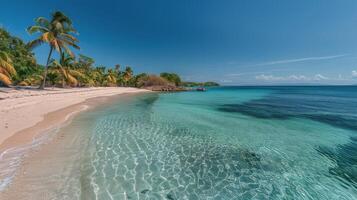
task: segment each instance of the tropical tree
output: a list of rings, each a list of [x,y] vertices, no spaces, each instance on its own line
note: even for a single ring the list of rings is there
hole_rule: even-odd
[[[52,63],[53,67],[53,71],[58,74],[61,79],[62,87],[65,87],[66,85],[67,84],[71,86],[77,86],[79,82],[79,80],[85,76],[84,74],[80,72],[80,70],[75,67],[74,62],[75,64],[75,59],[71,56],[67,54],[63,53],[61,55],[60,62],[57,62],[55,59]]]
[[[160,74],[160,77],[164,78],[170,82],[175,84],[177,86],[181,85],[181,80],[180,76],[175,73],[170,73],[164,72]]]
[[[92,58],[88,56],[82,55],[84,54],[79,54],[79,56],[77,64],[78,68],[80,68],[87,71],[90,71],[92,67],[95,62],[96,61]]]
[[[107,86],[116,86],[117,82],[117,72],[116,74],[115,70],[111,69],[108,69],[107,73],[105,75],[105,81],[104,85]]]
[[[139,88],[144,86],[144,80],[146,80],[148,76],[149,75],[145,73],[141,73],[136,75],[133,77],[133,86],[138,87],[139,87]]]
[[[116,64],[114,70],[115,68],[115,72],[118,74],[116,75],[120,75],[120,66],[121,68],[120,64]]]
[[[30,42],[28,45],[31,49],[36,47],[46,42],[50,47],[50,49],[45,68],[42,82],[39,89],[44,89],[46,83],[46,79],[48,70],[48,67],[50,63],[53,50],[55,50],[61,54],[64,50],[68,55],[73,55],[69,47],[73,47],[79,50],[79,45],[78,47],[76,43],[79,41],[71,34],[76,33],[76,32],[72,25],[71,19],[61,12],[57,11],[52,14],[52,18],[53,19],[49,20],[43,17],[40,17],[35,20],[35,25],[29,27],[27,30],[30,34],[39,33],[40,35],[38,38]]]
[[[103,66],[98,66],[94,68],[92,68],[92,67],[87,70],[84,72],[85,76],[84,85],[89,86],[102,86],[106,84],[106,68]]]
[[[18,83],[18,85],[23,86],[38,85],[42,82],[43,78],[42,75],[35,73],[32,74],[27,76],[22,80],[22,81]]]
[[[125,69],[125,71],[123,73],[123,78],[125,86],[128,86],[129,81],[132,79],[133,75],[133,71],[131,67],[129,66],[128,65]]]
[[[95,81],[96,75],[98,75],[94,73],[93,65],[95,62],[95,60],[93,58],[80,54],[78,60],[73,63],[73,65],[76,70],[84,75],[83,77],[79,77],[79,85],[82,86],[96,86],[97,84]]]
[[[13,84],[20,82],[27,78],[36,74],[38,75],[42,72],[40,67],[37,64],[34,55],[27,46],[23,40],[17,37],[13,36],[7,31],[3,28],[0,28],[0,50],[7,53],[8,57],[12,60],[12,64],[16,71],[17,75],[12,77]]]
[[[170,82],[166,80],[166,79],[156,75],[152,75],[142,74],[143,75],[139,77],[137,83],[138,87],[145,87],[162,86],[167,86],[171,83]]]
[[[12,76],[14,76],[16,75],[16,71],[12,64],[12,61],[8,54],[6,52],[0,51],[0,82],[5,85],[8,86],[12,83]]]

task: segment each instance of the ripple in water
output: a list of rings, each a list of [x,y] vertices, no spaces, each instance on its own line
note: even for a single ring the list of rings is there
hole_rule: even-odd
[[[218,110],[231,113],[239,113],[257,118],[264,119],[286,120],[294,118],[304,118],[328,124],[337,127],[357,131],[357,88],[352,87],[322,87],[318,88],[312,87],[301,87],[284,89],[284,87],[277,90],[272,94],[264,98],[251,101],[239,104],[225,104],[218,107]],[[320,146],[315,149],[322,155],[327,157],[338,166],[332,167],[328,170],[333,176],[338,176],[343,184],[353,186],[357,188],[357,146],[356,137],[351,137],[351,142],[343,145],[339,145],[335,148],[329,148]]]
[[[295,171],[295,161],[288,158],[281,157],[285,153],[280,151],[274,152],[272,148],[267,150],[268,154],[264,154],[264,151],[256,152],[252,149],[243,147],[238,144],[220,142],[210,135],[202,133],[202,129],[184,126],[180,126],[172,120],[162,119],[154,104],[160,99],[152,96],[146,96],[128,104],[117,110],[97,119],[95,131],[91,135],[93,149],[90,158],[90,167],[84,172],[90,177],[82,182],[82,199],[288,199],[327,199],[331,194],[321,192],[329,189],[323,188],[320,192],[317,188],[325,187],[317,183],[319,179],[323,180],[327,178],[323,171],[315,177],[309,177],[310,172],[303,172]],[[345,195],[335,194],[349,200],[350,194]]]
[[[330,104],[318,103],[329,99],[325,97],[331,95],[329,90],[320,95],[315,91],[288,90],[274,89],[270,96],[261,98],[267,91],[260,93],[253,89],[225,88],[218,91],[210,90],[204,93],[180,93],[159,95],[155,94],[142,95],[123,100],[95,111],[82,114],[61,133],[68,136],[57,148],[59,152],[68,152],[62,155],[68,157],[68,163],[74,164],[56,168],[54,173],[63,188],[52,190],[40,183],[35,184],[54,199],[83,199],[87,200],[134,199],[165,199],[172,200],[191,199],[195,200],[252,199],[355,199],[357,195],[356,180],[356,138],[349,135],[356,133],[350,120],[338,125],[317,120],[306,116],[317,116],[319,112],[326,114],[336,113],[344,118],[349,117],[353,119],[354,105],[355,99],[337,92]],[[54,162],[60,154],[48,155]],[[235,104],[230,102],[225,104],[227,98],[239,102]],[[296,99],[306,99],[304,103]],[[70,158],[73,153],[74,161]],[[341,108],[340,104],[347,105]],[[31,190],[26,194],[31,195]]]
[[[318,147],[317,150],[321,155],[325,156],[331,160],[336,164],[336,167],[330,167],[329,172],[333,175],[343,178],[345,180],[341,180],[345,186],[353,186],[357,188],[357,137],[351,137],[351,142],[350,142],[346,144],[340,145],[333,149],[325,147]]]
[[[127,118],[113,118],[104,121],[98,125],[97,129],[102,131],[93,139],[96,143],[96,150],[92,159],[93,173],[92,186],[98,199],[104,199],[111,196],[119,195],[123,198],[134,199],[148,198],[169,199],[206,199],[210,197],[216,199],[230,199],[235,197],[239,194],[249,197],[258,196],[264,197],[264,193],[259,192],[264,187],[256,182],[263,167],[260,161],[260,156],[248,150],[226,145],[218,145],[210,138],[195,138],[193,134],[184,129],[176,129],[169,126],[163,127],[152,124],[146,125]],[[167,133],[166,135],[159,133]]]

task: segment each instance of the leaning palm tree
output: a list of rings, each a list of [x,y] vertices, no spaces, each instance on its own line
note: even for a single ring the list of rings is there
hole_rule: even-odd
[[[43,78],[42,75],[38,74],[33,74],[31,75],[26,77],[25,79],[18,83],[18,85],[23,86],[29,86],[41,84]]]
[[[3,51],[0,51],[0,82],[6,86],[8,86],[12,83],[11,78],[12,76],[16,75],[16,71],[12,64],[12,60],[11,59],[7,53]]]
[[[30,48],[34,48],[46,42],[50,47],[50,49],[46,64],[42,82],[39,89],[44,89],[46,83],[46,79],[49,65],[51,60],[51,56],[54,49],[61,54],[63,50],[69,54],[69,55],[73,55],[69,47],[73,47],[79,50],[79,46],[75,45],[78,41],[72,34],[76,32],[72,25],[72,21],[64,13],[57,11],[52,14],[52,18],[53,19],[49,20],[43,17],[40,17],[35,20],[35,25],[31,26],[27,29],[30,34],[40,33],[40,36],[36,39],[32,41],[28,44]]]
[[[62,78],[61,82],[63,88],[67,84],[71,86],[77,86],[79,81],[79,79],[83,79],[85,75],[79,71],[80,70],[74,68],[74,58],[71,56],[64,53],[61,54],[60,62],[57,62],[55,59],[52,63],[52,71],[56,74],[57,74]]]
[[[102,66],[98,66],[100,67],[96,67],[92,70],[91,75],[92,78],[95,83],[96,86],[103,86],[105,82],[105,70],[106,68]]]

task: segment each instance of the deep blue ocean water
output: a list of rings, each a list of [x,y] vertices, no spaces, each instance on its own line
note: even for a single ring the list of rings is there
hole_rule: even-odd
[[[73,162],[79,163],[80,169],[71,175],[69,183],[60,193],[63,198],[74,199],[74,195],[79,199],[193,199],[357,199],[357,87],[347,86],[332,86],[308,87],[226,87],[210,88],[205,92],[159,93],[137,95],[123,98],[115,102],[81,114],[67,127],[62,131],[86,138],[87,142],[81,145],[81,153],[73,158]]]

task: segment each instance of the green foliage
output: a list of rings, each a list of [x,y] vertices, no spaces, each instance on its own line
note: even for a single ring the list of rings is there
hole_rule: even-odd
[[[182,82],[182,86],[187,87],[208,87],[219,86],[219,84],[215,82]]]
[[[79,86],[79,82],[84,76],[83,70],[79,70],[81,69],[75,66],[75,59],[71,56],[65,53],[62,53],[60,59],[60,63],[55,60],[52,61],[51,65],[50,72],[56,74],[59,79],[60,77],[60,82],[62,86],[63,87],[68,86],[66,85],[73,86]]]
[[[78,62],[77,64],[78,68],[82,68],[86,70],[90,70],[90,69],[95,62],[95,60],[93,58],[86,56],[82,54],[79,54]]]
[[[208,87],[219,86],[219,84],[215,82],[182,82],[180,76],[175,73],[171,73],[163,72],[165,73],[161,73],[160,76],[161,77],[174,84],[176,85],[174,86],[192,87]]]
[[[50,63],[51,57],[53,50],[55,50],[60,53],[61,58],[63,51],[72,57],[74,57],[73,53],[69,47],[73,47],[74,48],[79,49],[79,47],[76,43],[79,41],[71,34],[77,33],[75,29],[73,28],[71,19],[63,13],[59,11],[55,11],[52,15],[51,21],[43,17],[39,17],[35,20],[35,24],[27,28],[28,33],[32,34],[36,33],[40,35],[35,39],[29,42],[28,45],[29,48],[35,48],[40,45],[46,43],[50,46],[50,49],[43,77],[43,81],[41,85],[40,84],[40,89],[44,89],[46,82],[48,67]]]
[[[123,76],[124,86],[130,86],[131,81],[133,77],[133,71],[131,67],[130,66],[126,66],[125,70],[122,75]]]
[[[138,74],[134,76],[132,81],[133,83],[133,85],[131,86],[139,87],[139,88],[144,86],[144,82],[143,82],[146,78],[147,80],[148,74],[144,73],[139,73],[141,74]]]
[[[203,86],[208,87],[220,86],[218,83],[214,82],[203,82]]]
[[[166,80],[166,79],[159,76],[154,75],[150,75],[142,74],[141,77],[138,78],[137,85],[139,85],[139,87],[143,87],[160,86],[166,86],[170,84],[170,82]]]
[[[104,84],[104,86],[117,86],[117,72],[116,74],[115,70],[111,69],[108,69],[105,75]]]
[[[175,84],[176,86],[180,86],[181,84],[181,78],[175,73],[171,73],[163,72],[165,73],[161,73],[160,76],[160,77],[164,78],[168,81]]]
[[[23,41],[19,38],[13,36],[3,28],[0,28],[0,50],[7,53],[10,58],[15,69],[17,73],[17,76],[12,77],[15,83],[18,83],[22,81],[31,76],[41,74],[42,68],[37,65],[34,55]]]

